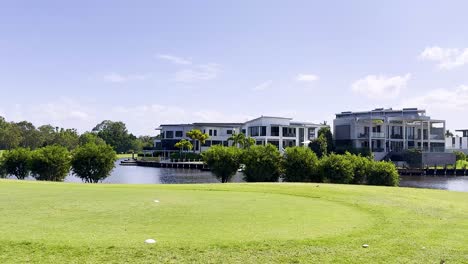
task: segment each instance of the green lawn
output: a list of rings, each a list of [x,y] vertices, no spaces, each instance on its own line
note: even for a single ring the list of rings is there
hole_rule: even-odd
[[[124,263],[322,263],[440,263],[442,258],[448,263],[468,263],[468,193],[404,188],[317,184],[239,184],[187,185],[124,185],[53,183],[0,180],[0,263],[99,263],[103,262]],[[157,244],[144,244],[147,238],[157,239]],[[370,248],[362,248],[362,244],[368,244]]]
[[[132,154],[117,154],[117,158],[119,159],[130,158],[132,157]],[[134,154],[135,158],[137,155],[138,154]]]

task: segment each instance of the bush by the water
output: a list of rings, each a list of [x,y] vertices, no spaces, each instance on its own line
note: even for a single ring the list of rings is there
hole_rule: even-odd
[[[5,175],[14,175],[19,179],[23,179],[27,177],[30,173],[31,151],[25,148],[17,148],[3,153],[2,157],[1,166],[3,171]]]
[[[369,167],[367,178],[367,184],[372,185],[376,185],[397,186],[399,183],[399,175],[393,163],[390,162],[380,161],[379,162],[373,161]]]
[[[53,181],[63,181],[65,177],[66,177],[70,170],[70,160],[71,162],[70,152],[64,147],[56,145],[51,146],[47,146],[33,151],[31,161],[31,172],[34,177],[38,180]]]
[[[374,161],[373,159],[369,157],[364,157],[360,155],[362,154],[356,155],[352,154],[348,152],[346,152],[344,156],[351,161],[351,162],[353,166],[353,176],[352,183],[355,184],[365,184],[366,182],[367,176],[369,172],[369,167]]]
[[[291,182],[306,182],[311,181],[313,182],[322,181],[318,172],[318,165],[319,161],[316,154],[309,148],[299,147],[291,147],[286,149],[282,161],[282,165],[284,173],[282,177],[284,181]]]
[[[217,146],[213,146],[202,154],[203,159],[205,163],[209,166],[214,175],[224,183],[228,182],[236,173],[240,166],[241,150],[235,147],[226,147],[215,145]]]
[[[352,162],[349,158],[344,155],[332,154],[323,157],[320,162],[319,169],[322,181],[334,183],[352,183],[354,176],[354,166]]]
[[[84,145],[79,147],[73,152],[73,156],[71,162],[72,170],[75,175],[82,179],[86,182],[91,183],[96,183],[106,178],[110,173],[114,167],[117,159],[116,153],[110,145],[103,144],[88,143]]]
[[[268,143],[266,146],[260,145],[256,145],[252,146],[245,150],[242,156],[242,162],[245,166],[244,172],[244,179],[248,182],[277,182],[281,174],[281,155],[277,147]]]

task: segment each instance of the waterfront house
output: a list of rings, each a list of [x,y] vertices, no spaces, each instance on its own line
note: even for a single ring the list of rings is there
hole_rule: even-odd
[[[193,129],[197,129],[209,135],[209,139],[201,147],[198,142],[194,142],[194,149],[198,152],[203,151],[214,145],[220,145],[229,146],[233,143],[228,140],[234,133],[242,133],[255,139],[258,145],[274,144],[281,151],[290,146],[307,146],[310,141],[316,138],[319,129],[325,125],[308,122],[301,122],[295,121],[291,118],[266,116],[262,116],[242,123],[202,123],[180,124],[162,124],[156,129],[160,131],[160,137],[154,141],[155,150],[169,152],[177,150],[173,145],[182,139],[188,139],[186,133]]]

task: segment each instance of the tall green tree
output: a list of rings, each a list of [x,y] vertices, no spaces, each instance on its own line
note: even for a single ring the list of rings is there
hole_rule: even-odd
[[[129,152],[135,149],[135,141],[136,137],[128,132],[126,125],[122,122],[116,122],[108,120],[105,120],[93,128],[92,132],[94,132],[108,144],[112,146],[117,153],[124,153]]]
[[[31,123],[27,121],[22,121],[17,123],[16,124],[16,125],[20,131],[21,135],[21,139],[20,146],[24,148],[36,149],[37,148],[42,146],[44,142],[39,130],[37,130],[35,126]]]
[[[229,182],[235,174],[239,168],[240,164],[241,150],[235,147],[227,147],[216,145],[204,152],[202,154],[203,159],[215,176],[223,183]]]
[[[313,140],[309,143],[309,148],[320,158],[321,158],[326,155],[327,155],[328,151],[328,144],[325,136],[322,134],[317,138]]]
[[[269,144],[265,146],[261,145],[254,145],[249,148],[244,150],[242,157],[242,163],[246,166],[243,172],[245,177],[243,178],[248,182],[277,182],[281,174],[281,155],[277,147],[273,145]]]
[[[326,126],[319,129],[318,133],[318,137],[322,136],[325,137],[327,145],[327,153],[331,153],[335,151],[335,144],[334,144],[332,132],[331,133],[330,127]]]
[[[71,165],[73,173],[77,176],[83,180],[88,183],[96,183],[103,180],[108,177],[115,165],[115,161],[117,160],[117,156],[115,152],[112,147],[106,144],[96,144],[91,142],[79,147],[73,152],[73,156],[71,161]]]
[[[29,149],[21,148],[17,148],[12,150],[7,151],[1,156],[2,161],[2,165],[5,172],[7,174],[15,176],[19,179],[23,179],[27,177],[30,172],[31,152]]]
[[[54,133],[54,137],[52,143],[52,144],[62,146],[68,149],[69,151],[74,149],[79,146],[79,137],[78,133],[76,129],[67,129],[61,128],[56,132]]]
[[[3,117],[0,117],[0,149],[11,149],[15,148],[19,146],[22,140],[22,136],[20,130],[16,124],[11,122],[7,122]]]
[[[82,146],[83,146],[89,143],[93,143],[97,145],[99,145],[106,144],[106,143],[102,138],[98,137],[96,133],[89,132],[85,132],[79,136],[79,145]]]
[[[205,133],[203,133],[198,129],[192,129],[186,133],[186,136],[191,139],[199,142],[199,150],[201,153],[201,147],[206,141],[209,137],[209,135]],[[195,149],[194,150],[195,152]]]
[[[283,157],[282,164],[283,170],[283,179],[288,182],[308,182],[310,181],[317,182],[321,180],[318,176],[318,165],[319,161],[316,154],[308,148],[300,147],[286,147]]]
[[[51,181],[63,181],[69,172],[70,170],[70,163],[71,161],[70,152],[64,147],[56,145],[50,145],[33,151],[31,159],[31,172],[34,177],[38,180]]]

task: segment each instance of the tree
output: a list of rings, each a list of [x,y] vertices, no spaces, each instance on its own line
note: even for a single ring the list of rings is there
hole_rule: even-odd
[[[185,139],[183,139],[181,140],[175,144],[175,147],[178,148],[182,151],[185,149],[190,150],[194,147],[193,146],[191,142]]]
[[[245,138],[243,145],[243,147],[247,149],[247,148],[251,148],[250,147],[255,145],[256,144],[256,140],[255,139],[251,137],[246,137],[248,138]]]
[[[68,149],[69,151],[74,149],[79,146],[79,137],[78,133],[76,129],[67,129],[61,128],[56,130],[55,134],[54,132],[54,137],[52,142],[51,145],[57,145],[62,146]]]
[[[451,131],[447,129],[445,133],[445,137],[453,137],[454,135]]]
[[[65,177],[66,177],[70,170],[70,162],[71,160],[69,151],[64,147],[56,145],[48,146],[36,150],[32,152],[31,165],[31,170],[32,174],[37,180],[56,181],[63,181]]]
[[[37,130],[35,126],[31,123],[26,121],[24,121],[16,123],[16,125],[20,131],[21,135],[21,141],[19,145],[24,148],[37,149],[35,148],[41,147],[44,143],[39,130]]]
[[[236,173],[240,166],[240,162],[241,150],[235,147],[226,147],[217,145],[212,147],[206,151],[202,153],[202,157],[205,162],[216,177],[221,180],[222,184],[228,182]]]
[[[192,129],[186,133],[186,136],[195,141],[198,141],[199,143],[199,149],[201,153],[201,145],[204,144],[209,137],[209,135],[205,133],[202,133],[200,130],[196,129]],[[194,150],[195,152],[195,149]]]
[[[106,143],[102,138],[98,137],[96,133],[89,132],[85,132],[79,136],[79,145],[82,146],[83,146],[89,143],[93,143],[97,145],[99,145],[106,144]]]
[[[136,145],[135,146],[135,141],[136,137],[128,132],[126,125],[122,122],[117,122],[106,120],[100,123],[93,128],[92,132],[94,132],[108,144],[112,146],[117,153],[125,153],[135,149]]]
[[[333,153],[327,156],[326,156],[321,159],[319,169],[320,167],[320,174],[322,179],[334,183],[350,183],[353,181],[354,173],[354,167],[351,161],[343,155],[339,155]]]
[[[318,161],[317,155],[308,148],[300,147],[286,147],[283,157],[282,164],[284,171],[283,179],[288,182],[300,182],[311,181],[316,182],[321,180],[318,176]]]
[[[467,158],[466,154],[460,151],[455,151],[453,152],[456,156],[456,161],[465,161]]]
[[[228,141],[232,141],[233,143],[232,145],[237,147],[241,147],[244,148],[244,146],[246,138],[245,134],[241,133],[233,133],[228,139]]]
[[[2,165],[5,172],[7,174],[15,176],[19,179],[23,179],[27,177],[30,173],[30,169],[31,153],[29,149],[21,148],[17,148],[3,153],[2,158]]]
[[[117,160],[117,156],[115,152],[112,147],[106,144],[96,144],[91,142],[79,147],[73,152],[73,156],[71,161],[71,165],[73,173],[77,176],[83,180],[88,183],[96,183],[108,177],[115,165],[115,161]]]
[[[22,138],[20,129],[16,125],[15,123],[11,123],[7,122],[6,121],[3,117],[0,117],[0,149],[12,149],[17,147],[20,145]]]
[[[334,141],[333,140],[333,136],[331,132],[330,127],[326,126],[319,129],[318,133],[318,137],[323,136],[325,137],[327,145],[327,153],[331,153],[335,151]]]
[[[248,182],[277,182],[281,173],[281,155],[278,149],[273,145],[269,144],[265,146],[261,145],[255,145],[245,150],[242,156],[242,161],[245,165],[244,174],[245,175],[244,179]]]
[[[327,155],[328,151],[328,144],[326,139],[324,135],[322,134],[317,138],[313,140],[309,143],[309,148],[320,158],[321,158],[326,155]]]
[[[43,125],[39,127],[38,128],[39,134],[42,140],[42,146],[45,146],[53,144],[55,136],[56,131],[54,127],[51,125]]]

